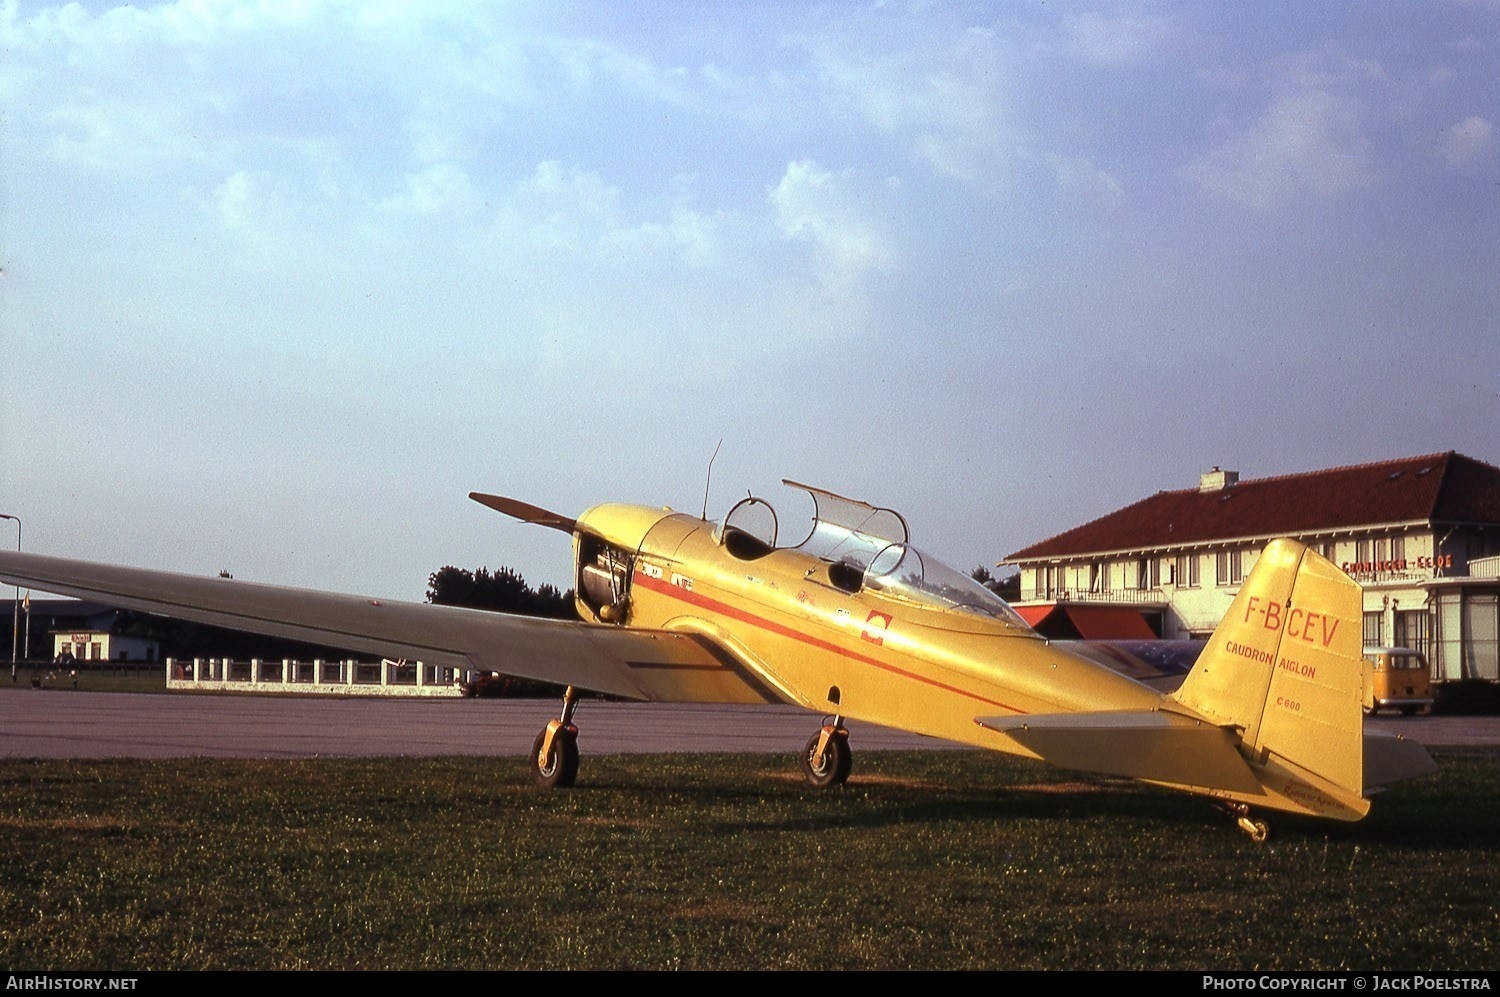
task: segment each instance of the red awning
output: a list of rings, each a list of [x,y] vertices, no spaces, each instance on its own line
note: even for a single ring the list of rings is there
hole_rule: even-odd
[[[1082,638],[1092,640],[1113,639],[1118,640],[1129,639],[1154,640],[1160,638],[1151,629],[1139,611],[1122,607],[1069,605],[1064,610]]]
[[[1034,629],[1044,620],[1052,614],[1057,608],[1055,604],[1047,605],[1021,606],[1013,607],[1026,623]]]

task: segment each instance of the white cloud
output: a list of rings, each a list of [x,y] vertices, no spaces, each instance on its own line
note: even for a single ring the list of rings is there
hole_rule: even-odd
[[[406,179],[406,189],[401,193],[387,198],[381,202],[381,207],[390,211],[415,215],[437,215],[453,205],[466,203],[472,199],[474,192],[468,177],[462,170],[451,164],[443,163],[434,165],[418,173],[409,174]]]
[[[1468,167],[1491,155],[1495,147],[1495,132],[1493,124],[1487,119],[1477,116],[1470,116],[1452,126],[1445,135],[1443,154],[1450,165],[1459,168]]]
[[[1006,42],[988,28],[903,23],[899,46],[881,32],[870,38],[846,38],[832,32],[808,43],[825,99],[837,113],[849,109],[879,131],[895,138],[908,153],[939,174],[969,183],[987,183],[1005,146],[1001,117],[1007,104],[1003,91],[1007,77]]]
[[[1326,90],[1311,88],[1277,96],[1255,122],[1230,134],[1211,151],[1189,163],[1184,172],[1208,191],[1261,209],[1302,194],[1332,196],[1368,185],[1373,180],[1374,164],[1371,143],[1362,130],[1360,111],[1352,102]]]
[[[248,174],[242,171],[227,178],[213,191],[211,199],[224,226],[231,230],[244,230],[249,226],[250,220],[255,213],[252,209],[252,180]]]
[[[297,243],[310,223],[309,219],[300,215],[301,198],[276,176],[261,170],[241,170],[227,176],[204,198],[199,191],[188,189],[181,194],[185,200],[206,205],[224,232],[229,233],[239,244],[251,247],[259,254],[275,254]],[[321,264],[315,259],[305,261],[308,266],[317,267]]]
[[[505,226],[517,236],[577,258],[629,269],[670,267],[679,264],[698,271],[726,262],[723,230],[728,221],[725,211],[704,212],[691,205],[691,179],[677,177],[675,195],[670,205],[654,208],[654,200],[638,205],[596,172],[550,160],[538,164],[528,178],[519,185],[505,211]]]
[[[531,174],[516,191],[513,208],[517,223],[526,230],[531,238],[544,245],[587,252],[608,238],[609,233],[623,226],[621,191],[606,182],[598,173],[566,165],[556,159],[538,163]]]
[[[1109,17],[1092,12],[1064,16],[1061,23],[1065,51],[1074,57],[1090,63],[1109,65],[1126,65],[1140,63],[1153,57],[1174,34],[1173,24],[1167,19],[1160,17]]]
[[[705,269],[723,261],[724,248],[720,237],[724,219],[722,215],[712,216],[694,210],[683,204],[673,205],[666,221],[646,221],[633,228],[616,230],[607,237],[611,245],[630,255],[645,259],[678,258],[691,269]]]
[[[1124,187],[1118,179],[1091,161],[1083,158],[1058,155],[1045,157],[1059,186],[1069,196],[1083,195],[1092,198],[1091,203],[1110,205],[1121,203],[1125,197]]]
[[[863,208],[871,189],[868,184],[861,184],[857,172],[850,170],[837,174],[822,170],[811,159],[791,162],[770,197],[781,231],[790,238],[810,243],[820,266],[820,272],[827,283],[841,284],[870,272],[892,268],[896,259],[896,252],[889,238]]]

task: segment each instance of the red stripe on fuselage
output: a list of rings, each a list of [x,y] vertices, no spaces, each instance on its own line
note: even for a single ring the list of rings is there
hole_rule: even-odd
[[[1012,706],[895,666],[769,619],[741,608],[698,593],[693,590],[638,571],[634,574],[633,583],[654,592],[670,597],[699,608],[746,623],[774,634],[792,639],[818,649],[921,683],[1019,714],[1026,712]]]

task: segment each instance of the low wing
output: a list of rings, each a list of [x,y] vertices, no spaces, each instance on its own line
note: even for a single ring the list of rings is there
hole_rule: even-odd
[[[375,599],[12,552],[0,552],[0,581],[165,616],[366,653],[523,677],[637,700],[724,703],[764,703],[784,701],[749,668],[706,637],[662,631],[632,630],[579,622],[518,616],[464,608]]]

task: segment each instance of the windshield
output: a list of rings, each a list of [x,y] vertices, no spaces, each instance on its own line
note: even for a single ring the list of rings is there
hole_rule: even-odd
[[[882,549],[865,569],[863,586],[897,597],[942,609],[955,609],[989,616],[1023,629],[1030,629],[1024,620],[1000,597],[977,581],[907,544],[892,544]]]

